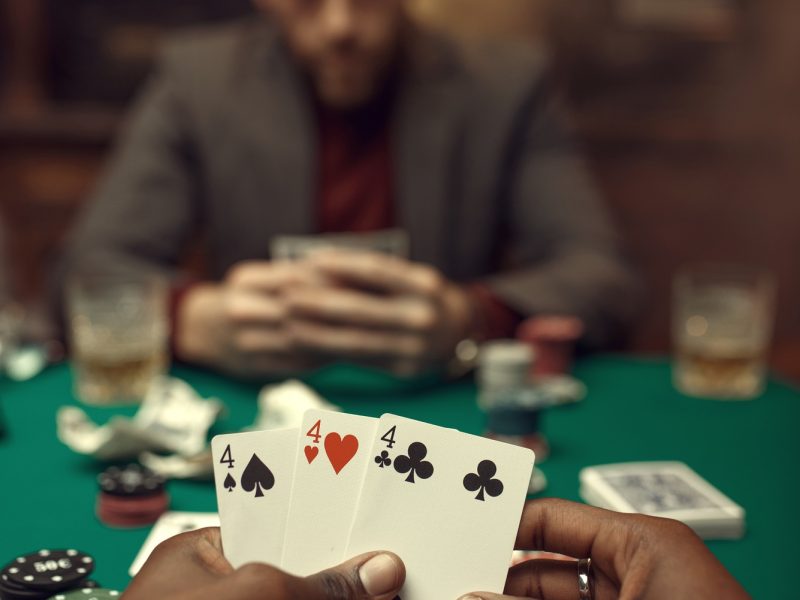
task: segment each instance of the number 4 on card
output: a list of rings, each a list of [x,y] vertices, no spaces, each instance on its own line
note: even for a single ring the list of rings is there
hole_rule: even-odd
[[[396,442],[394,438],[396,430],[396,426],[393,426],[380,438],[382,441],[387,442],[387,448],[392,449]]]

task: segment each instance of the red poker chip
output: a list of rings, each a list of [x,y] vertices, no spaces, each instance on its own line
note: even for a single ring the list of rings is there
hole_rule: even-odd
[[[535,347],[537,357],[534,364],[533,375],[544,375],[563,374],[569,372],[573,358],[574,346],[583,334],[585,328],[582,320],[575,317],[563,316],[542,316],[529,319],[520,325],[517,331],[517,338]]]
[[[97,511],[97,516],[102,523],[110,526],[128,528],[147,526],[156,522],[163,512],[163,511],[156,512],[149,514],[130,516],[119,515],[100,508]]]
[[[162,514],[168,510],[170,502],[169,496],[163,492],[156,495],[124,498],[101,492],[98,496],[96,507],[97,517],[105,524],[116,527],[138,527],[154,523]]]
[[[165,492],[154,496],[129,498],[125,499],[104,493],[98,495],[98,505],[111,512],[127,515],[156,512],[166,510],[169,506],[170,501],[169,497]]]

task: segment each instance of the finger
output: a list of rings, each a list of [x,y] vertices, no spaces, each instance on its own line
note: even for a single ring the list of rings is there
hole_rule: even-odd
[[[271,355],[288,355],[294,353],[295,345],[285,331],[273,327],[253,326],[244,326],[236,329],[232,334],[233,349],[239,354],[250,355],[266,354]]]
[[[578,585],[576,561],[538,560],[534,559],[523,562],[512,568],[509,573],[503,595],[484,592],[478,592],[467,595],[459,600],[509,600],[515,598],[534,598],[538,600],[573,600],[577,597]],[[595,596],[595,600],[601,600],[599,596]]]
[[[333,326],[301,320],[292,320],[285,327],[295,347],[345,358],[358,358],[394,357],[413,358],[423,355],[427,347],[423,337],[412,334],[369,330],[350,327]]]
[[[278,324],[288,316],[288,309],[285,303],[274,298],[261,291],[254,291],[250,289],[240,289],[236,288],[225,294],[225,310],[229,321],[235,325],[251,325]]]
[[[405,567],[399,557],[392,553],[384,552],[382,553],[371,553],[357,557],[337,567],[312,576],[305,579],[302,594],[296,597],[306,600],[391,600],[397,595],[405,580]]]
[[[223,554],[222,546],[221,531],[219,527],[211,527],[209,528],[203,528],[195,531],[196,537],[195,553],[199,562],[206,567],[209,572],[225,576],[235,571],[232,566]]]
[[[226,278],[229,285],[236,288],[244,288],[266,292],[276,292],[297,285],[323,285],[326,281],[319,271],[303,263],[286,261],[247,261],[238,264],[231,269]]]
[[[138,574],[126,591],[126,598],[137,598],[166,597],[185,589],[187,581],[199,586],[210,586],[223,579],[234,570],[222,554],[219,528],[209,528],[177,535],[159,544],[151,554]]]
[[[323,294],[318,290],[306,288],[298,288],[285,295],[285,301],[291,314],[309,317],[330,322],[365,327],[419,331],[429,331],[436,323],[436,309],[430,302],[414,296],[392,297],[382,297],[349,289],[327,289]]]
[[[416,264],[396,257],[370,252],[360,252],[341,250],[327,250],[313,255],[309,259],[309,264],[313,265],[323,274],[329,277],[371,289],[394,293],[415,294],[432,297],[436,297],[443,287],[443,280],[436,270],[426,265]]]
[[[544,550],[578,558],[592,558],[595,567],[607,573],[617,573],[616,567],[624,565],[624,558],[618,563],[618,553],[623,552],[631,535],[631,522],[630,517],[601,509],[557,499],[541,499],[528,502],[524,509],[516,542],[515,549]]]
[[[505,588],[504,593],[513,596],[536,598],[542,600],[572,600],[576,597],[578,588],[578,574],[577,561],[532,559],[519,564],[510,569]],[[594,600],[610,600],[618,596],[618,586],[603,572],[593,564],[592,573]]]
[[[531,600],[531,597],[519,597],[483,592],[471,593],[461,597],[457,600]],[[537,600],[543,600],[537,597]]]
[[[474,592],[458,600],[517,600],[534,598],[538,600],[574,600],[578,594],[577,561],[532,559],[519,564],[510,569],[503,595],[484,592]],[[593,568],[593,600],[611,600],[618,597],[619,590],[606,575]]]

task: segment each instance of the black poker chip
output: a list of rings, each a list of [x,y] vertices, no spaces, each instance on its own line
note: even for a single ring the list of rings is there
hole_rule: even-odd
[[[159,493],[164,490],[165,478],[140,465],[132,464],[124,468],[116,467],[110,467],[98,476],[97,480],[101,491],[111,495],[132,497],[133,496],[142,496]]]
[[[58,550],[44,550],[20,556],[9,563],[0,573],[0,581],[4,587],[8,587],[12,592],[12,596],[30,598],[36,597],[32,595],[23,595],[23,592],[52,592],[73,588],[79,583],[87,579],[94,569],[94,559],[89,555],[74,549]]]
[[[7,574],[4,578],[0,575],[0,597],[3,600],[44,600],[50,596],[50,592],[46,592],[41,590],[35,590],[15,583],[7,578]]]
[[[121,592],[112,589],[100,588],[93,588],[85,587],[65,593],[58,594],[51,597],[50,600],[115,600],[121,596]]]

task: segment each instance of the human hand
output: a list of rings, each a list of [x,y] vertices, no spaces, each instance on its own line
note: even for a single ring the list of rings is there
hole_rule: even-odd
[[[307,287],[294,287],[285,295],[290,315],[289,328],[293,342],[311,352],[386,366],[400,373],[413,373],[449,359],[459,341],[468,336],[473,323],[473,308],[467,292],[445,278],[432,267],[381,254],[341,250],[327,250],[310,256],[308,263],[326,280],[333,284],[323,292]]]
[[[215,600],[221,598],[233,600],[390,600],[397,595],[405,580],[405,569],[401,560],[395,554],[372,552],[352,559],[339,566],[305,578],[295,577],[266,564],[249,564],[235,570],[223,556],[219,528],[208,528],[178,535],[164,542],[157,547],[123,595],[123,600],[151,600],[155,598],[171,598],[177,600]]]
[[[218,284],[200,284],[189,290],[178,308],[175,344],[178,356],[189,361],[209,365],[238,376],[261,376],[296,372],[315,366],[315,359],[294,344],[286,324],[289,314],[285,296],[291,289],[321,285],[321,277],[316,270],[301,262],[248,261],[240,263],[231,268],[224,280]]]
[[[594,600],[718,600],[743,600],[751,598],[707,548],[700,538],[688,527],[676,521],[638,515],[617,513],[560,500],[545,499],[529,502],[525,507],[516,543],[516,549],[548,551],[581,558],[591,558],[594,577]],[[465,596],[460,600],[519,600],[523,598],[535,598],[541,600],[576,600],[578,596],[578,580],[576,564],[570,561],[532,559],[510,569],[503,595],[478,592]]]

